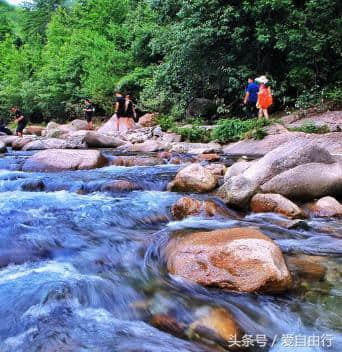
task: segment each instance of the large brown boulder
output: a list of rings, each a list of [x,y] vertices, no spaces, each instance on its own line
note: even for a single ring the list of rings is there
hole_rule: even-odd
[[[214,190],[217,185],[217,180],[212,173],[199,164],[195,163],[187,166],[180,170],[177,174],[174,180],[167,186],[170,191],[183,192],[188,192],[205,193]]]
[[[176,235],[171,239],[165,250],[168,271],[174,275],[180,276],[190,281],[207,286],[212,286],[230,290],[245,292],[281,292],[291,287],[292,280],[279,247],[269,238],[256,229],[252,228],[235,228],[231,229],[224,229],[208,232],[200,232]]]
[[[241,170],[243,172],[236,175],[231,172],[230,175],[225,177],[225,183],[216,194],[228,203],[240,206],[246,206],[253,195],[257,193],[274,193],[281,194],[289,199],[303,197],[312,198],[342,192],[341,164],[327,151],[310,142],[306,138],[302,138],[282,145],[278,148],[270,152],[258,161],[249,163],[249,165],[242,165]]]
[[[152,127],[156,125],[157,125],[157,115],[153,113],[148,113],[150,114],[146,114],[141,117],[140,117],[139,121],[139,125],[143,126],[144,127]]]
[[[199,200],[189,197],[182,197],[172,206],[171,211],[173,218],[177,220],[181,220],[189,216],[199,215],[202,214],[207,217],[221,216],[230,217],[237,217],[234,213],[222,208],[216,203],[210,200],[203,201]]]
[[[290,218],[298,218],[303,217],[303,213],[299,207],[295,204],[283,196],[278,194],[256,194],[252,199],[250,204],[252,212],[259,213],[263,213],[272,212],[281,214],[286,216]]]
[[[306,207],[309,212],[310,216],[317,217],[335,217],[333,216],[341,217],[342,215],[342,204],[335,199],[336,198],[331,197],[327,196],[329,197],[324,197],[313,203],[309,204],[306,205]]]
[[[87,132],[84,137],[85,142],[89,148],[115,148],[120,146],[124,144],[125,142],[120,139],[120,138],[112,136],[105,135],[95,132]]]
[[[72,150],[52,149],[50,150],[44,150],[37,153],[26,160],[23,167],[23,171],[34,172],[53,172],[67,170],[78,170],[98,168],[105,166],[107,161],[98,150]]]

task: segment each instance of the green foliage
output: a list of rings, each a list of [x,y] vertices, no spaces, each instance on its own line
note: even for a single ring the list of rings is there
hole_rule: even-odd
[[[218,116],[224,116],[242,113],[241,102],[248,75],[267,74],[272,80],[272,86],[275,96],[275,108],[283,108],[289,105],[304,109],[316,104],[337,108],[341,106],[342,58],[341,3],[337,0],[247,0],[243,1],[201,0],[191,1],[167,0],[33,0],[20,7],[11,7],[0,0],[0,114],[8,117],[8,109],[13,104],[19,105],[28,114],[36,110],[43,112],[46,117],[64,119],[78,115],[80,100],[86,96],[91,97],[101,111],[112,114],[113,93],[115,89],[129,91],[139,102],[139,107],[173,116],[176,121],[183,120],[189,103],[197,98],[207,98],[216,104]],[[194,132],[182,131],[184,138],[195,140],[208,137],[196,127]],[[262,137],[262,129],[255,129],[254,137]]]
[[[271,123],[267,120],[261,119],[263,120],[251,119],[247,120],[233,119],[221,119],[213,130],[211,135],[212,139],[216,140],[222,143],[226,143],[236,141],[247,137],[248,138],[262,139],[266,135],[266,131],[262,128],[267,126]]]
[[[326,125],[320,125],[318,126],[311,122],[308,122],[298,127],[290,128],[289,129],[289,130],[294,131],[308,133],[316,134],[320,134],[329,133],[330,131],[329,127]]]
[[[172,129],[175,128],[175,121],[173,117],[168,115],[164,115],[160,114],[162,115],[158,115],[157,120],[158,125],[160,126],[163,131],[167,131]]]
[[[205,128],[194,125],[190,127],[177,127],[172,130],[174,132],[182,136],[182,140],[193,142],[206,142],[210,141],[210,134],[208,130]]]

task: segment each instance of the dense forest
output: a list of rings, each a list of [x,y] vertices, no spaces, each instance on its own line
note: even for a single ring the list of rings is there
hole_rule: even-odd
[[[0,1],[0,114],[5,118],[11,105],[19,105],[28,115],[42,114],[49,119],[63,119],[76,116],[80,108],[79,101],[85,97],[90,97],[97,104],[99,113],[108,114],[112,113],[113,91],[120,90],[130,92],[138,102],[138,107],[143,110],[152,110],[182,118],[191,104],[204,98],[216,104],[216,116],[233,116],[241,113],[241,98],[248,75],[266,74],[270,78],[276,99],[276,108],[281,109],[317,104],[323,99],[341,103],[342,89],[342,3],[338,0],[77,0],[33,0],[17,8]]]

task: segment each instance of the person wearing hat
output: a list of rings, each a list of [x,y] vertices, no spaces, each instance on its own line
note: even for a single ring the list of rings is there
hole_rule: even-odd
[[[257,104],[256,105],[259,110],[258,118],[260,119],[264,117],[264,118],[268,120],[269,118],[268,108],[272,105],[273,101],[271,89],[268,85],[268,80],[266,76],[261,76],[254,80],[260,84],[259,88]]]

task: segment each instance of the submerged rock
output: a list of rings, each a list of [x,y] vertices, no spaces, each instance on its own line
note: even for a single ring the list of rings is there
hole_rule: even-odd
[[[239,341],[242,336],[242,332],[240,328],[231,315],[226,309],[222,308],[215,308],[207,307],[199,310],[198,312],[199,318],[190,325],[187,333],[191,339],[196,339],[204,341],[202,342],[209,341],[215,342],[222,345],[226,345],[228,342],[235,341]]]
[[[287,257],[286,261],[288,265],[290,271],[297,275],[301,278],[305,279],[318,280],[324,279],[325,275],[326,275],[327,269],[325,265],[326,257],[318,256],[314,256],[302,254]]]
[[[338,217],[342,216],[342,204],[332,197],[324,197],[315,202],[316,203],[307,204],[306,207],[309,211],[309,215],[315,217],[333,217],[338,216]]]
[[[236,216],[232,211],[231,213],[226,210],[222,208],[213,201],[208,200],[202,201],[189,197],[182,197],[177,203],[172,206],[171,211],[173,218],[177,220],[181,220],[189,216],[200,215],[202,212],[204,216],[209,217],[219,216],[236,217]]]
[[[303,217],[303,213],[299,207],[295,204],[286,198],[281,195],[277,194],[256,194],[252,199],[250,204],[252,212],[259,213],[263,213],[270,212],[279,213],[286,216],[290,218],[298,218]]]
[[[224,229],[208,232],[199,232],[176,235],[171,239],[165,250],[168,271],[172,274],[177,275],[196,283],[207,286],[213,286],[229,290],[245,292],[281,292],[291,287],[292,280],[279,247],[269,238],[256,229],[252,228],[234,228],[230,229]]]
[[[164,331],[172,334],[179,337],[184,337],[185,335],[185,326],[183,323],[179,322],[173,317],[167,314],[156,314],[152,316],[150,320],[150,324],[162,331]]]
[[[175,178],[168,186],[168,188],[170,191],[203,193],[212,191],[217,185],[217,180],[212,173],[199,164],[195,163],[187,166],[180,170],[177,174]]]
[[[29,181],[25,181],[21,187],[21,188],[23,191],[32,192],[41,192],[45,190],[45,185],[43,181],[41,180],[27,180]]]
[[[141,190],[141,187],[135,183],[127,180],[115,180],[105,184],[101,187],[101,191],[104,192],[129,192],[137,190]]]
[[[106,165],[107,161],[98,150],[64,150],[53,149],[41,151],[27,159],[23,167],[23,171],[32,172],[50,172],[66,170],[78,170],[98,168]]]

